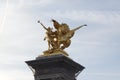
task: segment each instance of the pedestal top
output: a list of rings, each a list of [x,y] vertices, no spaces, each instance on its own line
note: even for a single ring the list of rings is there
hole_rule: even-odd
[[[60,65],[65,66],[72,68],[75,72],[76,74],[78,71],[82,71],[85,67],[84,67],[81,65],[72,60],[72,59],[61,54],[57,54],[59,55],[44,56],[42,56],[35,59],[37,60],[26,61],[26,63],[30,66],[34,68],[36,67],[46,65],[50,67],[50,66],[53,67],[57,65],[58,65],[62,66]],[[45,67],[46,66],[44,66],[44,67]]]

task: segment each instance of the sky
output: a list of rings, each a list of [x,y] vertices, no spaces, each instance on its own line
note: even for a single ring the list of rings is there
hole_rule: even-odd
[[[82,72],[77,78],[77,80],[119,80],[120,78],[120,4],[119,6],[120,0],[0,0],[0,80],[34,80],[33,74],[25,62],[25,61],[34,60],[38,55],[42,55],[42,52],[48,49],[47,42],[48,41],[43,41],[45,35],[45,31],[41,25],[36,22],[39,20],[46,26],[54,27],[53,26],[51,20],[51,19],[55,19],[56,20],[60,23],[67,23],[71,29],[84,24],[87,24],[87,26],[82,28],[75,32],[75,36],[71,38],[72,42],[69,48],[64,49],[69,55],[69,57],[78,63],[84,66],[85,68]]]

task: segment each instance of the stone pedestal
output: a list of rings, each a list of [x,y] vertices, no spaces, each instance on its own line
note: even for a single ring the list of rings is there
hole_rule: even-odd
[[[26,62],[28,65],[32,70],[33,71],[35,80],[75,80],[76,77],[79,73],[80,72],[85,68],[81,65],[75,62],[71,59],[70,58],[65,56],[61,54],[57,54],[59,55],[44,56],[36,58],[36,60],[26,61]]]

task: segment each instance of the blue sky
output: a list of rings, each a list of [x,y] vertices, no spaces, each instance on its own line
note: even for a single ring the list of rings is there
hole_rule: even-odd
[[[65,51],[69,53],[70,57],[71,58],[75,61],[86,67],[86,69],[76,78],[79,80],[119,80],[120,78],[120,23],[120,0],[0,0],[0,80],[34,80],[32,72],[30,70],[24,61],[36,59],[34,58],[43,53],[41,52],[45,50],[48,48],[47,43],[48,42],[43,41],[43,39],[45,35],[45,31],[37,22],[38,20],[42,20],[41,21],[44,25],[53,27],[51,21],[49,20],[54,19],[61,23],[63,22],[68,24],[69,25],[71,29],[84,24],[86,24],[89,26],[81,28],[80,30],[76,31],[76,33],[72,39],[72,43],[69,48],[65,49]]]

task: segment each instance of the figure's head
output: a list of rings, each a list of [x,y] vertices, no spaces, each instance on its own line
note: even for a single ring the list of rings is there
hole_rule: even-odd
[[[48,31],[52,31],[53,28],[48,27]]]

